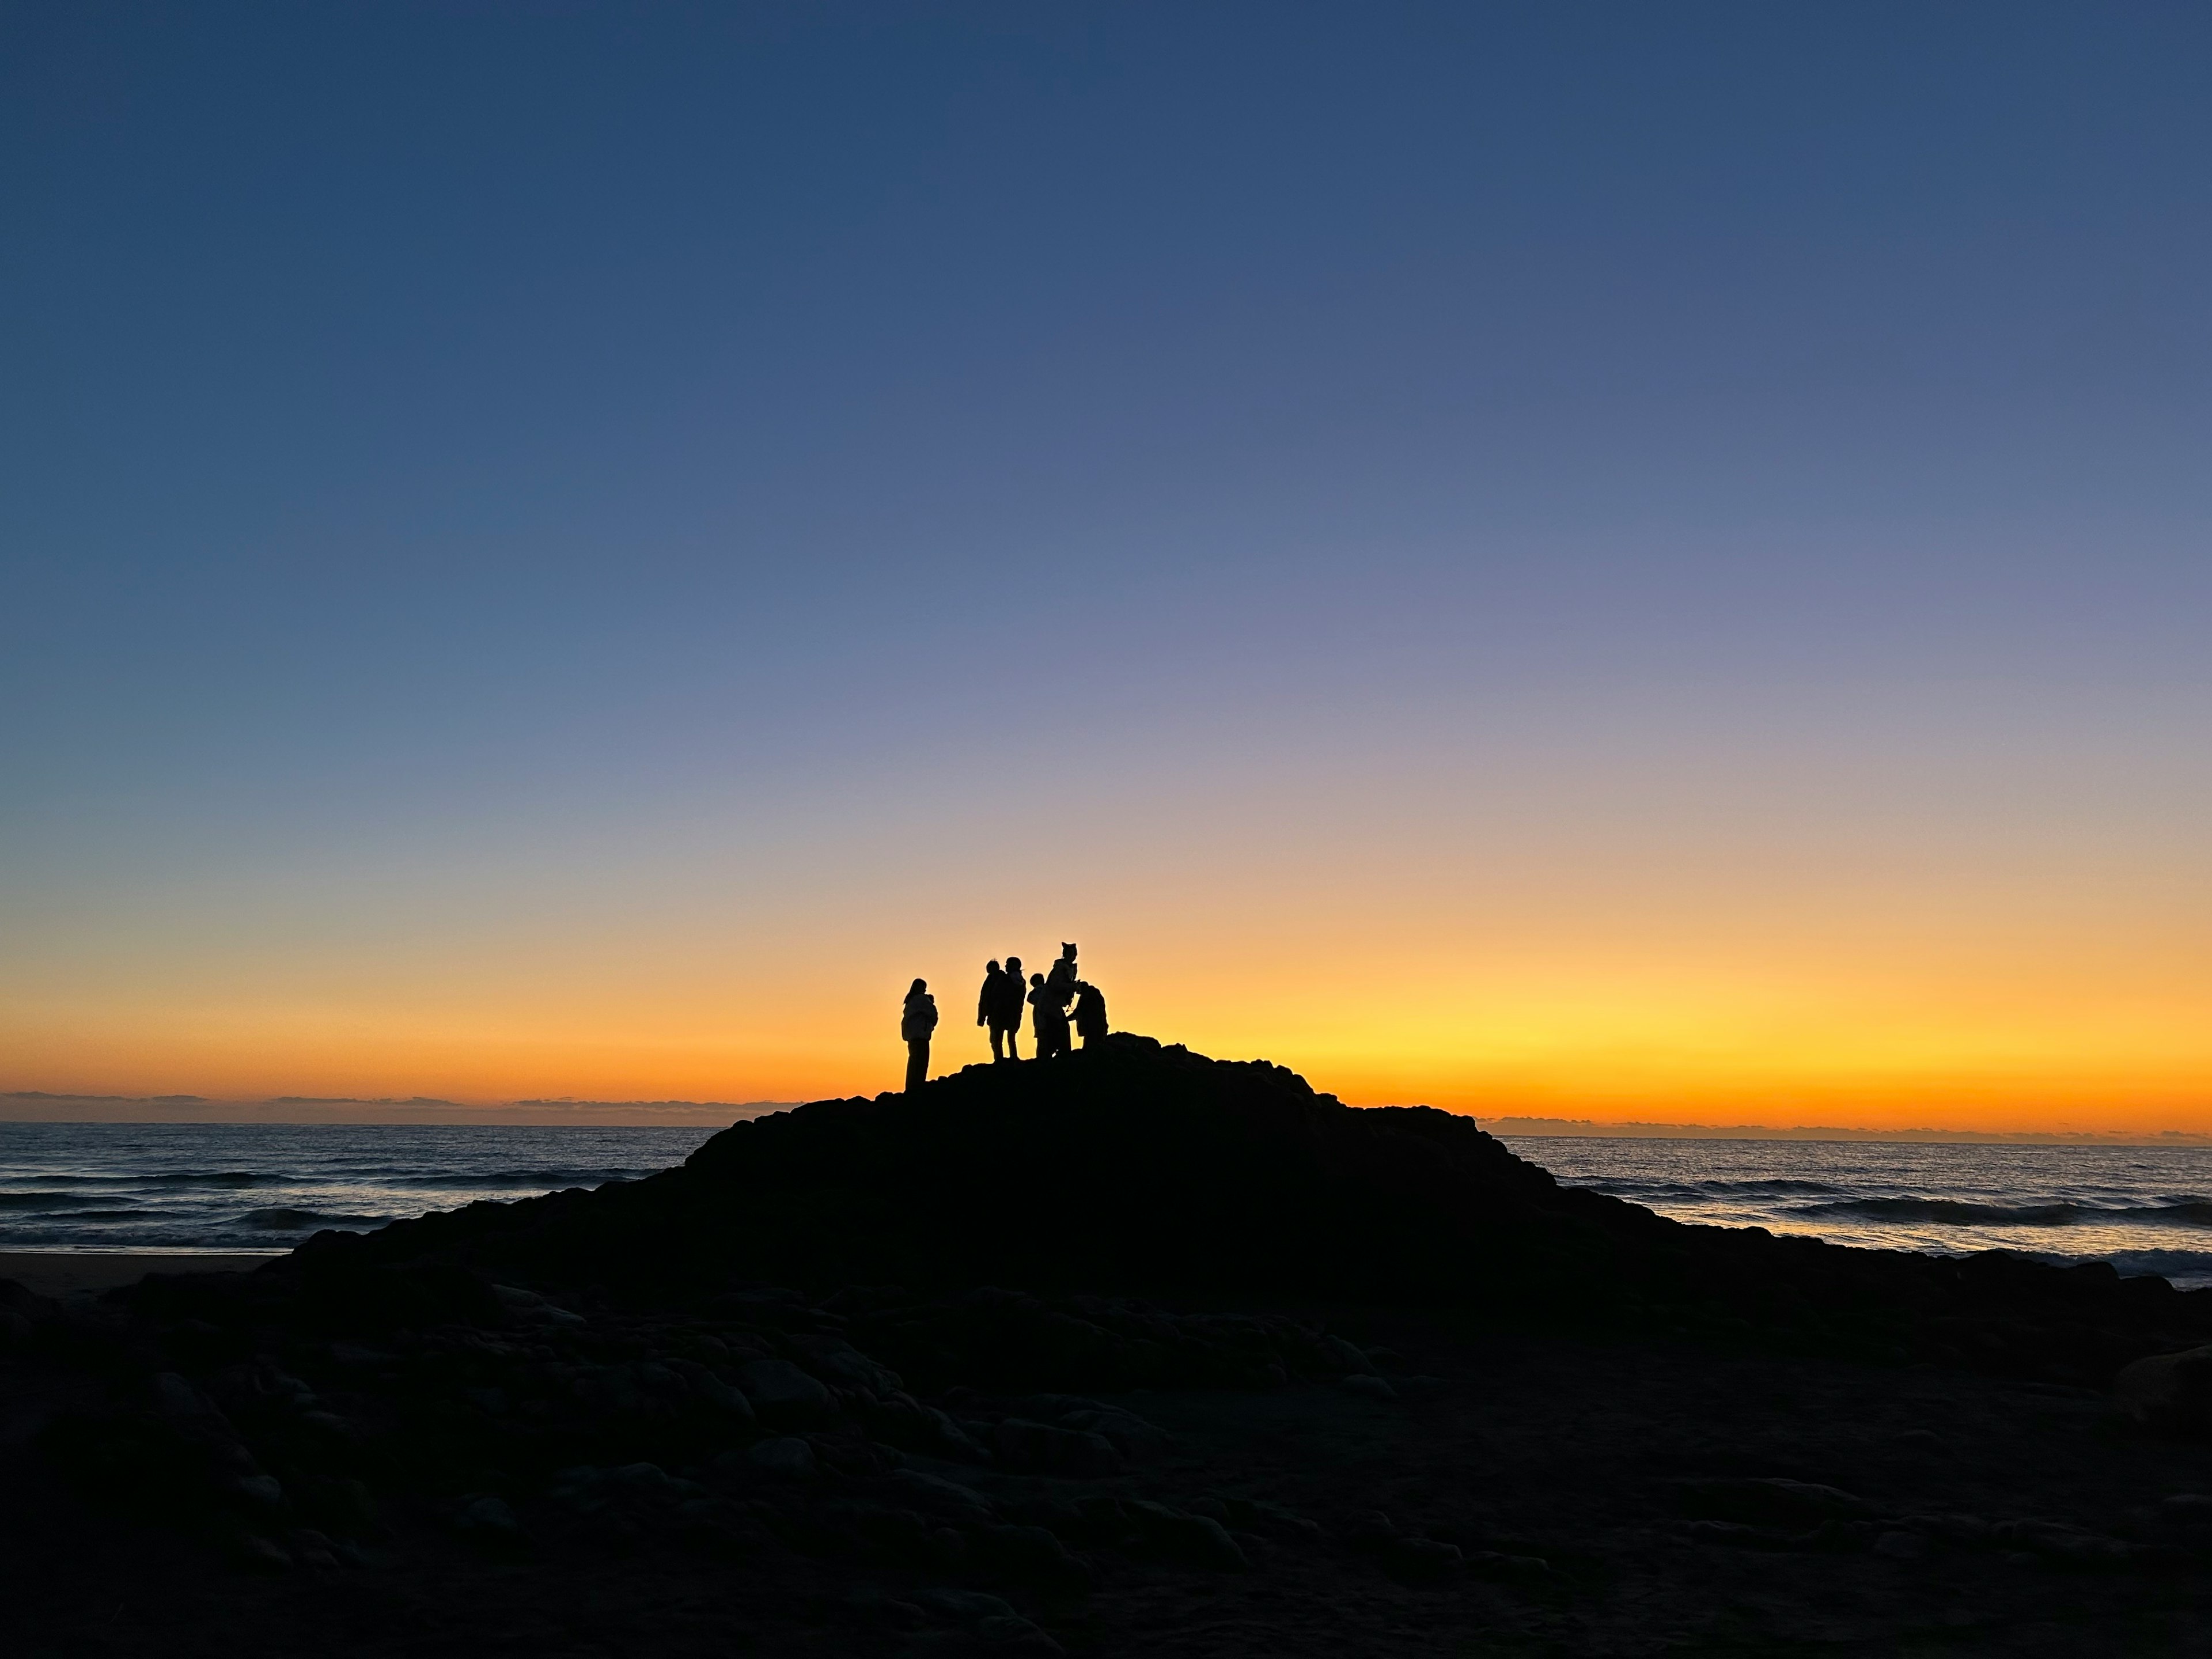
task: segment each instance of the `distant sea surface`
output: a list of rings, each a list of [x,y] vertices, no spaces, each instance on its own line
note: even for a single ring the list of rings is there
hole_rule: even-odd
[[[714,1131],[694,1127],[349,1126],[239,1124],[0,1123],[0,1249],[204,1252],[288,1250],[320,1228],[360,1230],[481,1200],[507,1200],[648,1175],[681,1162]]]
[[[2212,1285],[2212,1147],[1623,1139],[1503,1136],[1516,1153],[1549,1170],[1562,1183],[1592,1188],[1683,1221],[1813,1235],[1838,1244],[1956,1255],[2001,1248],[2063,1263],[2105,1259],[2124,1274],[2161,1274],[2183,1289]]]
[[[683,1162],[713,1131],[692,1127],[383,1126],[0,1123],[0,1249],[206,1252],[286,1250],[323,1227],[364,1230],[432,1211],[642,1176]],[[1590,1187],[1683,1220],[1814,1235],[1843,1244],[1957,1254],[2002,1248],[2060,1261],[2108,1259],[2124,1273],[2160,1273],[2188,1288],[2212,1284],[2212,1147],[2142,1147],[1513,1137],[1506,1144],[1566,1183]]]

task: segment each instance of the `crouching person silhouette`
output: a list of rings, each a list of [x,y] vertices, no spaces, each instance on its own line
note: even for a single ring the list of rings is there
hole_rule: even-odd
[[[1109,1028],[1105,999],[1097,987],[1086,981],[1078,981],[1075,987],[1074,1025],[1085,1049],[1108,1035]]]
[[[939,1018],[933,997],[928,994],[925,980],[916,977],[904,1001],[900,1033],[909,1047],[906,1085],[907,1092],[917,1091],[927,1079],[931,1036]]]

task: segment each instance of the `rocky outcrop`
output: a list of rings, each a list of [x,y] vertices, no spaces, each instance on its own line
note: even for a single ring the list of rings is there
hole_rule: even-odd
[[[1113,1296],[1311,1298],[1457,1305],[1518,1321],[1652,1331],[1881,1359],[1909,1356],[2103,1386],[2129,1360],[2212,1338],[2212,1293],[2181,1295],[2160,1279],[2123,1279],[2101,1264],[2067,1270],[1996,1255],[1962,1261],[1832,1247],[1808,1238],[1678,1224],[1610,1196],[1562,1187],[1464,1117],[1425,1108],[1352,1109],[1267,1061],[1221,1062],[1130,1035],[1060,1060],[970,1067],[915,1093],[821,1102],[734,1127],[706,1144],[682,1167],[644,1181],[428,1217],[368,1236],[318,1234],[285,1271],[302,1273],[337,1318],[395,1318],[431,1301],[454,1307],[471,1295],[457,1269],[543,1288],[584,1285],[679,1301],[765,1280],[821,1292],[881,1285],[932,1314],[912,1328],[858,1304],[881,1359],[913,1378],[988,1375],[1010,1386],[1111,1389],[1192,1370],[1191,1334],[1151,1328]],[[1264,1383],[1285,1361],[1224,1328],[1205,1343],[1215,1380]],[[1086,1297],[1080,1308],[1003,1300],[1015,1291]]]

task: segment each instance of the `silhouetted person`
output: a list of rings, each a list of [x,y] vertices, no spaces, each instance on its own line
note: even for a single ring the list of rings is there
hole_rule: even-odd
[[[1096,986],[1079,980],[1077,983],[1073,1018],[1075,1028],[1081,1036],[1086,1050],[1095,1042],[1106,1036],[1109,1030],[1106,1004],[1103,994]]]
[[[998,960],[993,959],[987,963],[986,974],[980,990],[977,1008],[977,1025],[990,1025],[989,1039],[994,1062],[1002,1059],[1002,1032],[995,1024],[1003,995],[1004,976]]]
[[[1037,1059],[1048,1059],[1067,1052],[1069,1046],[1067,1018],[1058,994],[1042,974],[1030,975],[1031,988],[1027,999],[1032,1011],[1032,1020]]]
[[[916,977],[904,1001],[900,1033],[908,1044],[909,1052],[906,1084],[907,1092],[917,1091],[927,1079],[931,1036],[939,1018],[933,998],[928,994],[925,980]]]
[[[1053,964],[1047,981],[1048,987],[1058,999],[1057,1006],[1064,1010],[1074,995],[1079,975],[1077,963],[1077,945],[1064,942],[1061,947],[1061,955]]]
[[[990,1002],[988,1018],[994,1060],[1000,1058],[1001,1040],[1006,1060],[1018,1060],[1018,1042],[1026,996],[1020,957],[1010,956],[996,986],[996,1000]],[[984,993],[987,1001],[994,995],[992,983],[987,980]]]
[[[993,977],[988,975],[979,998],[979,1024],[988,1024],[994,1060],[1018,1060],[1018,1043],[1025,1000],[1025,991],[1019,957],[1009,956],[1003,971],[992,963]]]

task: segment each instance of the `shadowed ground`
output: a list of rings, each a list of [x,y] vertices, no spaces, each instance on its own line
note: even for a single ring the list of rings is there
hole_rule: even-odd
[[[1066,1061],[971,1070],[915,1096],[822,1103],[730,1130],[664,1177],[318,1239],[256,1273],[171,1276],[70,1305],[14,1295],[4,1319],[9,1599],[31,1653],[2132,1653],[2194,1650],[2212,1638],[2212,1454],[2125,1427],[2102,1392],[2120,1363],[2204,1340],[2212,1296],[1996,1258],[1955,1263],[1676,1224],[1599,1194],[1562,1189],[1465,1121],[1428,1111],[1352,1111],[1266,1064],[1228,1065],[1133,1039]]]

